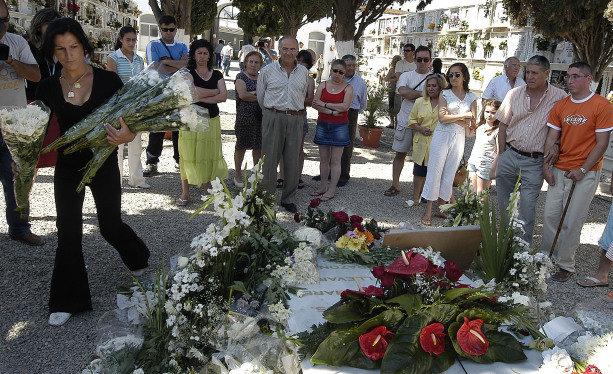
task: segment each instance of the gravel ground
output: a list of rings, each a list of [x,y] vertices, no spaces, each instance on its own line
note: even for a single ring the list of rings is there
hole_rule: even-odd
[[[55,209],[53,198],[52,169],[42,169],[38,175],[31,197],[31,222],[33,231],[48,240],[45,246],[34,249],[9,240],[4,216],[0,222],[0,294],[3,300],[0,310],[0,374],[35,373],[79,373],[91,359],[93,351],[102,336],[100,326],[114,308],[117,288],[131,283],[130,275],[111,246],[106,243],[98,232],[96,213],[91,194],[87,192],[83,209],[84,223],[84,235],[83,244],[93,302],[93,311],[74,316],[64,327],[51,327],[47,325],[47,301],[57,239],[55,233]],[[171,202],[180,193],[180,182],[171,157],[171,143],[166,142],[160,165],[161,174],[149,180],[152,189],[144,190],[124,187],[123,201],[124,219],[147,243],[151,252],[150,269],[166,266],[170,257],[189,250],[190,239],[202,231],[213,219],[208,213],[191,219],[195,203],[185,208],[175,207]],[[349,184],[339,190],[337,196],[322,207],[336,210],[343,209],[349,212],[375,218],[386,226],[393,227],[402,222],[417,224],[424,207],[409,208],[404,202],[411,190],[412,165],[407,165],[401,177],[403,194],[393,197],[386,197],[381,193],[390,185],[393,154],[391,150],[392,131],[386,128],[380,149],[375,150],[356,147],[352,161],[352,178]],[[582,231],[577,268],[580,274],[590,273],[596,268],[598,252],[597,242],[604,228],[611,198],[600,194],[592,202],[588,219]],[[573,280],[563,284],[551,284],[549,295],[556,313],[569,315],[579,306],[611,311],[604,302],[605,289],[581,289]],[[305,209],[315,185],[310,176],[319,174],[317,148],[312,142],[316,112],[309,110],[310,130],[305,148],[307,155],[304,168],[304,179],[308,186],[298,192],[298,206]],[[233,169],[233,161],[235,104],[233,99],[221,105],[222,121],[223,153],[229,168]],[[540,245],[541,220],[545,197],[543,192],[538,202],[538,219],[534,245]],[[294,226],[291,215],[281,211],[278,217],[289,225]],[[227,84],[233,98],[233,83],[228,79]],[[3,195],[0,199],[0,211],[5,208]],[[435,218],[434,225],[443,223]],[[238,72],[234,66],[232,77]]]

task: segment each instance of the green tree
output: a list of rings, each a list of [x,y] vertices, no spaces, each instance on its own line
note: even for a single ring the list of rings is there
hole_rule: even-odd
[[[194,0],[191,11],[191,34],[195,35],[200,34],[209,29],[213,26],[214,22],[217,15],[217,0]]]
[[[316,21],[328,15],[330,8],[330,0],[312,1],[314,0],[270,0],[266,1],[242,0],[233,0],[233,5],[239,9],[238,20],[238,25],[242,28],[244,33],[250,35],[290,35],[295,37],[300,27],[308,23]]]
[[[332,24],[330,29],[336,42],[339,56],[349,53],[353,53],[355,44],[362,37],[366,27],[374,22],[384,14],[393,3],[403,4],[406,0],[333,0],[332,17]]]

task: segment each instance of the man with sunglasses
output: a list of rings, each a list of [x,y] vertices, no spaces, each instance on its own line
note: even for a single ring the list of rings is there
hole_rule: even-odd
[[[400,110],[397,116],[397,121],[392,148],[396,153],[393,163],[393,177],[392,184],[389,189],[384,192],[384,196],[396,196],[400,191],[400,184],[399,179],[405,162],[406,156],[412,150],[413,138],[413,134],[408,124],[409,115],[416,99],[422,96],[425,82],[427,76],[430,72],[431,62],[431,50],[426,46],[419,46],[416,50],[416,69],[401,74],[396,86],[396,93],[403,98]]]
[[[414,61],[415,59],[415,47],[412,43],[408,43],[403,46],[403,59],[397,62],[395,68],[395,74],[398,80],[402,73],[415,70],[417,66]]]
[[[587,217],[590,205],[599,183],[603,161],[603,156],[607,149],[611,130],[613,130],[613,106],[603,97],[590,90],[593,74],[591,66],[584,62],[575,62],[570,65],[567,71],[566,80],[570,95],[555,103],[548,116],[548,131],[545,146],[545,178],[549,184],[544,211],[542,246],[543,252],[549,252],[566,202],[570,198],[570,203],[564,219],[565,223],[562,227],[553,255],[553,262],[560,268],[552,277],[553,281],[566,282],[575,272],[575,254],[580,242],[581,230]],[[587,278],[578,281],[579,285],[585,287],[607,286],[606,279]],[[571,198],[570,189],[574,184],[574,191]]]
[[[7,5],[4,0],[0,0],[0,46],[2,53],[0,61],[0,109],[11,107],[22,107],[27,104],[26,95],[26,79],[35,82],[40,80],[41,74],[37,63],[26,40],[21,36],[7,32],[10,18]],[[41,238],[30,231],[30,225],[27,219],[22,219],[15,210],[16,206],[13,184],[12,158],[0,132],[0,179],[3,187],[6,207],[6,217],[10,238],[31,245],[41,245],[45,243]]]
[[[159,28],[161,35],[161,39],[151,40],[146,49],[147,61],[150,64],[161,62],[171,74],[187,66],[188,58],[188,47],[183,43],[174,41],[177,31],[175,18],[169,15],[163,15],[159,21]],[[158,173],[158,163],[163,147],[164,132],[150,132],[148,145],[146,149],[147,156],[146,167],[143,173],[144,177],[149,177]],[[172,131],[173,155],[177,168],[179,162],[178,139],[178,131]]]

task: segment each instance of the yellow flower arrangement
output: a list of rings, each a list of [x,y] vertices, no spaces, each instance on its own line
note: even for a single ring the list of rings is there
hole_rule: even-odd
[[[361,231],[358,229],[354,229],[353,231],[349,231],[338,239],[335,244],[339,248],[348,249],[363,252],[368,252],[368,247],[374,240],[374,235],[367,230]]]

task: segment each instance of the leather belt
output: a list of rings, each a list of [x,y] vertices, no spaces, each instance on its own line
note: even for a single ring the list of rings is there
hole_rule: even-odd
[[[515,152],[523,156],[533,158],[538,158],[543,157],[543,153],[541,152],[527,152],[519,150],[515,148],[508,143],[506,143],[509,148]]]
[[[292,115],[296,116],[303,115],[306,113],[306,110],[302,109],[303,110],[288,110],[290,109],[285,110],[281,110],[274,108],[265,108],[272,111],[273,111],[277,113],[280,113],[288,115]]]

